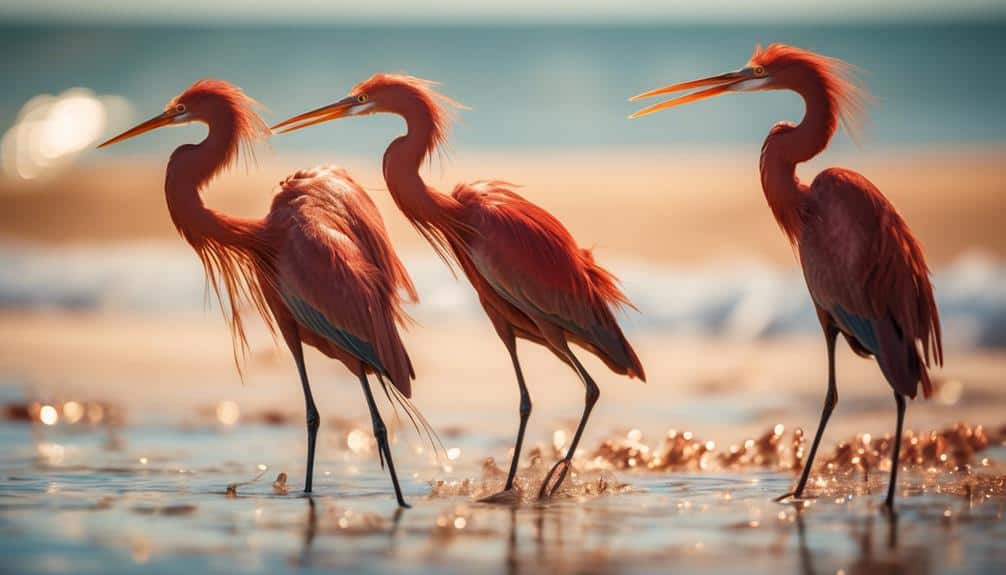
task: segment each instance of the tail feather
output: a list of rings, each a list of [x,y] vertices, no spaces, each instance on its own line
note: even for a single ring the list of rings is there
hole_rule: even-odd
[[[374,321],[377,328],[374,331],[376,348],[385,370],[385,374],[394,386],[407,398],[411,398],[411,380],[415,378],[415,374],[411,360],[401,339],[393,316],[382,309],[370,310],[375,314]]]
[[[581,252],[586,273],[596,296],[600,301],[596,307],[598,316],[595,331],[595,346],[601,353],[600,355],[611,370],[646,381],[644,369],[638,356],[624,334],[613,314],[611,308],[627,307],[638,311],[618,285],[618,280],[613,274],[595,262],[591,249],[583,249]]]

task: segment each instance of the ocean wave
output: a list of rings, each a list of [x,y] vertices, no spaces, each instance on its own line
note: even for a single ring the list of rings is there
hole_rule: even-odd
[[[740,341],[816,332],[819,328],[797,266],[781,267],[756,260],[712,262],[694,266],[672,266],[608,258],[607,265],[617,274],[640,313],[628,310],[621,317],[627,330],[722,337]],[[56,247],[4,243],[0,248],[0,310],[92,310],[158,314],[214,308],[199,262],[185,247],[162,244]],[[935,271],[934,279],[947,345],[955,347],[1006,348],[1006,263],[985,254],[969,253]],[[434,255],[410,252],[403,257],[424,301],[409,311],[424,325],[435,324],[445,318],[476,317],[481,313],[475,294],[463,279],[456,279]]]

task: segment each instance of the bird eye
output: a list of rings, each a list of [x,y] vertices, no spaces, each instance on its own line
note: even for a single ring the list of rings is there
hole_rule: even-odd
[[[358,102],[362,104],[367,102],[369,97],[365,94],[359,94],[356,98]]]
[[[758,66],[754,67],[753,71],[756,76],[761,76],[765,75],[765,70],[763,66]]]
[[[186,111],[186,106],[180,103],[175,106],[175,112],[179,114],[185,113]]]

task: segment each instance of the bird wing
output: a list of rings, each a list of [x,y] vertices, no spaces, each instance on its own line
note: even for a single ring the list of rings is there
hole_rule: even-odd
[[[283,233],[283,248],[278,258],[279,290],[290,310],[300,323],[361,360],[376,372],[387,376],[407,398],[411,395],[412,366],[398,333],[397,324],[406,322],[407,317],[401,307],[401,291],[414,299],[415,291],[404,268],[391,248],[376,208],[360,187],[340,170],[320,168],[312,171],[299,172],[281,184],[282,189],[274,201],[270,222]]]
[[[597,348],[635,375],[643,376],[642,368],[616,322],[610,306],[631,305],[617,285],[614,276],[595,263],[589,250],[580,249],[566,228],[551,214],[512,191],[505,182],[486,181],[457,186],[453,195],[465,208],[467,222],[477,231],[467,248],[475,268],[498,295],[530,317],[550,322]]]
[[[845,333],[854,337],[863,349],[874,355],[891,384],[902,393],[913,396],[920,379],[927,397],[932,391],[926,368],[933,361],[942,366],[942,346],[939,319],[928,269],[921,246],[893,206],[865,177],[842,168],[823,171],[812,183],[805,207],[805,225],[799,240],[801,262],[811,292],[817,304],[830,313]]]

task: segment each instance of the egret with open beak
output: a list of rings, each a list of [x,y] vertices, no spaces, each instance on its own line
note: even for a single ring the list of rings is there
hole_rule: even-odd
[[[348,96],[332,104],[298,115],[272,126],[273,131],[280,134],[291,132],[314,125],[344,117],[358,115],[374,111],[374,103],[369,101],[367,95],[362,93]]]
[[[635,101],[661,95],[684,91],[707,86],[711,87],[649,106],[630,115],[630,119],[641,117],[669,108],[709,98],[730,92],[751,91],[768,88],[770,80],[764,67],[760,65],[749,65],[739,70],[697,80],[675,84],[652,90],[633,96],[628,100]]]

